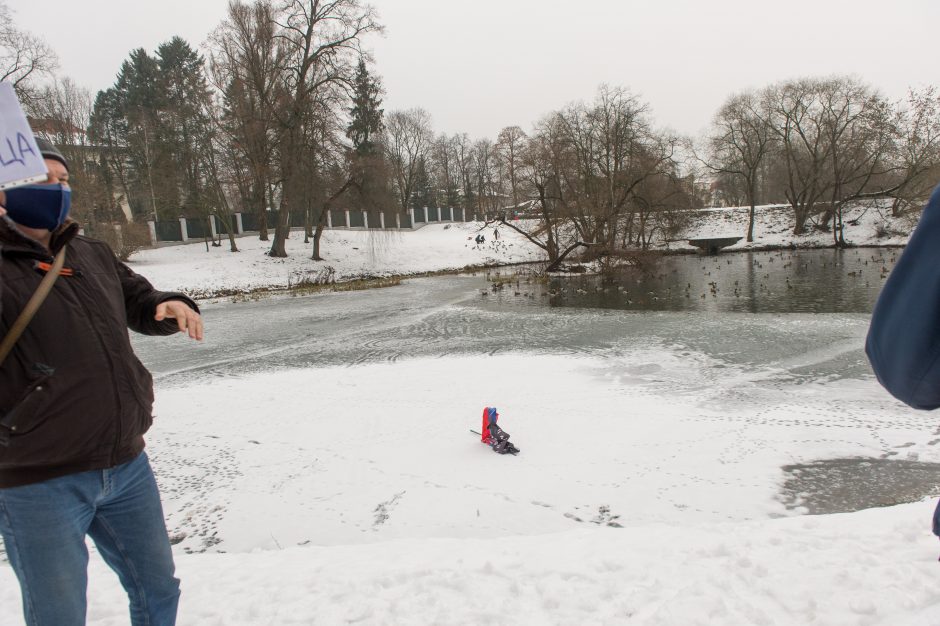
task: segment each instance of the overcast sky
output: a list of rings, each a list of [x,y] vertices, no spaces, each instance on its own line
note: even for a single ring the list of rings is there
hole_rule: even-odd
[[[656,123],[690,135],[701,132],[729,93],[789,78],[838,73],[855,74],[893,98],[903,96],[909,86],[940,85],[940,56],[937,52],[940,0],[574,0],[373,0],[387,31],[366,40],[386,89],[385,110],[420,106],[431,112],[437,132],[467,132],[473,137],[494,137],[503,126],[519,125],[525,130],[545,114],[576,100],[590,100],[601,83],[628,87],[650,104]],[[19,27],[44,36],[61,56],[61,73],[95,92],[112,84],[121,63],[133,48],[153,49],[176,34],[199,46],[224,17],[228,0],[92,0],[66,1],[7,0]]]

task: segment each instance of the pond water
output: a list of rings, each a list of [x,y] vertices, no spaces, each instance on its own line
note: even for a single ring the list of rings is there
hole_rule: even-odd
[[[870,313],[883,283],[896,261],[899,249],[857,248],[845,250],[790,250],[767,252],[727,253],[713,256],[691,255],[665,256],[652,260],[642,268],[628,268],[610,276],[569,276],[551,279],[543,288],[533,290],[522,276],[494,293],[501,299],[522,296],[533,296],[535,305],[545,304],[540,300],[545,297],[549,306],[597,308],[636,311],[669,311],[779,313]],[[514,274],[512,268],[491,272],[490,279],[509,278]]]
[[[587,355],[618,364],[641,352],[644,359],[610,373],[625,386],[642,384],[656,393],[706,396],[710,405],[748,416],[749,426],[764,424],[766,406],[806,393],[805,416],[792,418],[794,433],[820,428],[812,412],[835,412],[836,428],[858,429],[885,443],[872,458],[821,458],[781,468],[779,502],[811,513],[846,511],[916,499],[933,493],[940,482],[940,465],[921,462],[880,431],[888,426],[919,440],[917,450],[931,450],[928,416],[900,409],[884,394],[877,409],[892,413],[884,422],[870,415],[870,406],[852,406],[851,394],[825,402],[812,397],[821,388],[851,387],[860,380],[871,386],[872,375],[863,351],[864,338],[876,298],[900,251],[891,249],[785,251],[663,257],[641,270],[634,268],[612,277],[575,276],[542,280],[522,268],[507,268],[483,274],[408,280],[398,287],[357,292],[273,297],[244,302],[218,301],[204,304],[208,340],[196,350],[187,342],[134,336],[135,349],[154,375],[158,387],[171,387],[279,369],[354,365],[372,362],[394,362],[402,358],[518,353]],[[693,364],[674,371],[657,365],[658,354],[668,361]]]

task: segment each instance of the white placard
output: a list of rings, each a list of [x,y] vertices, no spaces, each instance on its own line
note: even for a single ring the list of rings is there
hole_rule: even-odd
[[[48,171],[29,124],[17,98],[12,83],[2,82],[0,86],[0,190],[17,186],[46,180]]]

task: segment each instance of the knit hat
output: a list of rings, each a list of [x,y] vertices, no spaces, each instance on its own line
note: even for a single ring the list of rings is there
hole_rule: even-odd
[[[68,162],[58,149],[48,140],[36,134],[34,137],[43,158],[56,160],[63,164],[67,171],[69,168]]]

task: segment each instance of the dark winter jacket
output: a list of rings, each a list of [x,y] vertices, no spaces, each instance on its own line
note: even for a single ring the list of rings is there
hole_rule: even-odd
[[[877,378],[890,393],[903,402],[917,409],[934,409],[940,407],[940,186],[934,192],[908,244],[886,282],[875,307],[866,343],[866,351]]]
[[[176,320],[154,321],[155,307],[165,300],[180,299],[196,310],[196,305],[184,295],[155,291],[149,282],[118,261],[107,244],[77,235],[78,225],[70,221],[54,233],[51,243],[53,254],[68,242],[64,272],[0,368],[0,488],[23,485],[78,472],[112,467],[133,459],[144,447],[143,435],[152,423],[153,379],[132,351],[127,328],[146,334],[167,335],[176,332]],[[5,335],[45,274],[39,263],[51,263],[53,259],[44,247],[21,233],[7,217],[0,217],[0,334]]]

